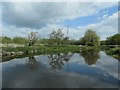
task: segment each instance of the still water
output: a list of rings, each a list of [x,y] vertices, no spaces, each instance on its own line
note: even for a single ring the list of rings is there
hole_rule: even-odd
[[[44,55],[40,55],[27,57],[23,58],[15,59],[9,60],[11,61],[2,62],[2,87],[5,88],[51,88],[108,88],[106,87],[113,88],[117,88],[119,85],[120,79],[118,75],[119,73],[119,61],[115,59],[110,56],[106,55],[105,52],[101,51],[99,52],[91,52],[71,53],[63,53]]]

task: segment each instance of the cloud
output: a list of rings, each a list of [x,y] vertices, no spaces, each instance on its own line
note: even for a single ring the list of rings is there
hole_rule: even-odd
[[[40,2],[42,3],[34,3],[36,2],[28,3],[22,2],[18,3],[14,2],[10,3],[6,2],[8,3],[3,3],[2,12],[3,10],[3,28],[2,33],[3,31],[3,36],[10,36],[8,37],[20,36],[27,37],[27,34],[31,31],[35,31],[39,32],[39,36],[42,38],[48,38],[51,31],[54,29],[56,30],[60,28],[63,28],[63,32],[67,35],[67,27],[60,25],[57,23],[55,22],[60,22],[65,20],[68,19],[74,19],[78,17],[82,17],[89,16],[93,14],[98,13],[99,15],[98,11],[105,8],[115,6],[113,5],[118,5],[115,3],[99,3],[84,3],[86,2],[75,3],[71,2],[67,3],[59,2],[51,3],[53,2],[46,3]],[[118,12],[110,16],[107,13],[108,11],[104,12],[103,11],[102,21],[98,23],[94,24],[90,24],[86,26],[79,26],[75,28],[69,27],[69,34],[68,34],[71,39],[78,39],[81,37],[83,37],[87,29],[92,29],[96,31],[97,33],[101,38],[101,39],[105,39],[109,36],[116,34],[118,31],[118,21],[117,23],[118,17]]]
[[[3,13],[3,22],[4,22],[10,25],[14,25],[18,27],[36,28],[42,28],[49,24],[55,24],[57,22],[63,21],[67,19],[72,20],[70,19],[75,19],[75,18],[87,16],[97,13],[98,10],[102,9],[116,5],[118,4],[114,3],[98,3],[86,2],[88,3],[82,2],[65,2],[54,2],[56,3],[48,2],[29,2],[4,2],[3,5],[2,9]]]
[[[87,26],[82,27],[80,26],[76,28],[73,28],[69,27],[68,32],[69,30],[68,36],[69,34],[70,39],[77,39],[77,40],[82,37],[83,37],[87,29],[91,29],[95,31],[96,31],[96,32],[101,38],[102,39],[106,39],[106,38],[115,34],[118,33],[118,14],[119,12],[115,13],[113,15],[109,16],[102,21],[102,22],[94,24],[90,24]],[[4,25],[3,32],[3,36],[11,36],[9,37],[20,36],[27,37],[27,34],[31,31],[36,31],[38,32],[40,37],[43,38],[48,38],[50,33],[54,30],[59,30],[57,29],[61,28],[63,29],[63,33],[64,33],[66,37],[67,35],[67,27],[61,25],[55,24],[47,24],[49,25],[45,25],[47,26],[39,29],[35,29],[23,27],[19,28],[14,25],[10,25],[6,27]]]
[[[92,29],[97,32],[97,33],[101,38],[102,39],[106,39],[108,37],[118,33],[118,13],[119,13],[120,13],[120,12],[117,12],[117,13],[112,14],[114,15],[109,16],[102,21],[102,22],[95,24],[91,24],[87,26],[83,27],[77,27],[82,30]]]
[[[28,36],[28,32],[29,33],[32,31],[38,32],[39,35],[37,35],[41,38],[49,38],[49,34],[54,30],[59,30],[57,29],[61,28],[63,33],[64,33],[65,36],[67,36],[67,27],[61,26],[62,25],[52,24],[48,24],[47,26],[39,29],[35,29],[23,27],[19,27],[19,28],[14,25],[4,26],[3,27],[2,35],[4,36],[13,37],[11,38],[16,37],[27,37]],[[82,36],[84,35],[85,31],[86,30],[80,30],[77,28],[69,28],[68,31],[68,35],[70,38],[71,39],[78,39]]]

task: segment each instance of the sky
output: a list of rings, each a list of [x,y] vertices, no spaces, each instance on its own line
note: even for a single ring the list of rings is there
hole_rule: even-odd
[[[27,37],[27,34],[31,32],[31,31],[35,31],[39,33],[39,37],[42,38],[48,38],[50,33],[54,30],[58,30],[59,28],[64,29],[61,31],[63,31],[66,37],[67,33],[67,29],[68,31],[68,37],[69,35],[70,39],[74,39],[78,40],[82,37],[83,37],[86,31],[86,30],[91,29],[95,31],[100,36],[101,40],[105,40],[108,37],[118,33],[118,14],[119,12],[118,7],[118,3],[116,2],[2,2],[2,5],[0,2],[0,6],[2,13],[2,22],[2,26],[0,25],[1,30],[2,32],[2,36],[7,36],[12,38],[15,37]]]

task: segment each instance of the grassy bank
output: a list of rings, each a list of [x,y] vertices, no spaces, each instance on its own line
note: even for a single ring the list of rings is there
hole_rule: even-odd
[[[21,52],[19,51],[23,52],[27,52],[26,51],[30,52],[34,51],[33,52],[35,51],[40,53],[44,53],[55,52],[75,52],[80,50],[80,47],[78,46],[33,46],[31,47],[27,46],[25,47],[14,47],[16,48],[12,47],[2,47],[2,51],[11,52]]]
[[[106,52],[106,54],[111,56],[119,60],[120,60],[120,45],[105,45],[100,47],[101,50]]]
[[[120,60],[120,48],[112,48],[108,50],[106,50],[106,54],[107,54],[119,60]]]
[[[88,46],[83,46],[73,45],[71,46],[36,46],[28,47],[30,46],[20,47],[2,47],[2,51],[9,52],[29,52],[27,53],[31,52],[46,53],[51,53],[54,52],[52,53],[57,52],[66,52],[64,53],[69,52],[80,52],[81,50],[84,51],[98,48],[100,47]]]
[[[87,51],[93,49],[95,49],[95,47],[85,46],[71,45],[73,46],[36,46],[28,47],[30,46],[20,47],[2,47],[2,61],[6,61],[14,58],[18,58],[25,57],[30,55],[34,55],[47,54],[63,53],[68,53],[69,52],[74,53],[78,53],[82,51]]]
[[[2,61],[7,61],[14,58],[20,58],[28,56],[27,57],[34,55],[33,56],[35,55],[46,54],[61,53],[66,53],[70,52],[74,53],[75,52],[79,52],[81,47],[79,46],[36,46],[28,47],[30,46],[27,46],[23,47],[2,47]]]
[[[2,61],[6,61],[14,58],[18,58],[27,57],[25,56],[29,57],[29,55],[31,56],[43,54],[50,54],[63,53],[67,53],[69,52],[74,53],[87,52],[97,50],[99,51],[100,47],[90,46],[80,46],[76,45],[68,46],[44,46],[40,45],[42,46],[34,46],[28,47],[30,46],[20,47],[2,47]],[[107,54],[115,58],[120,60],[120,49],[118,47],[114,47],[108,48],[108,46],[104,47],[103,46],[101,50],[104,50],[106,53]]]

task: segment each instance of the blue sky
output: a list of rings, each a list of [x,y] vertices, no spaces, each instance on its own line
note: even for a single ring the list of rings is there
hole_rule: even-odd
[[[110,2],[109,3],[103,2],[86,2],[68,3],[70,2],[65,3],[59,2],[55,3],[51,2],[44,2],[46,3],[41,2],[37,3],[30,2],[24,3],[26,2],[21,3],[13,2],[2,3],[2,28],[2,36],[15,37],[17,36],[26,37],[29,32],[31,31],[35,31],[39,32],[40,37],[43,38],[47,38],[49,37],[49,33],[54,29],[56,30],[60,28],[63,28],[63,31],[66,35],[67,26],[69,26],[69,37],[72,39],[76,39],[78,40],[81,36],[82,38],[84,34],[87,29],[93,29],[101,38],[102,39],[106,39],[107,37],[115,34],[118,33],[118,22],[117,24],[118,16],[118,3],[114,3]]]
[[[59,23],[60,24],[66,26],[74,27],[81,26],[86,26],[86,25],[98,23],[102,21],[104,19],[102,18],[104,14],[105,15],[110,16],[118,11],[118,6],[114,6],[112,7],[106,8],[98,11],[98,12],[93,14],[93,15],[83,17],[79,17],[73,20],[65,20]]]

